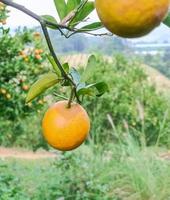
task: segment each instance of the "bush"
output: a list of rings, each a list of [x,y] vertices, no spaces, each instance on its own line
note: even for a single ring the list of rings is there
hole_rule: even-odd
[[[45,52],[44,47],[42,43],[42,39],[39,33],[25,28],[22,30],[18,29],[15,34],[11,35],[10,30],[5,28],[1,25],[0,30],[0,96],[0,128],[1,132],[0,139],[0,145],[10,146],[15,144],[16,145],[28,147],[35,146],[42,142],[42,138],[38,135],[40,131],[39,123],[34,126],[32,126],[37,120],[35,116],[39,117],[38,113],[44,108],[45,102],[44,98],[40,97],[35,101],[26,105],[25,102],[25,98],[31,84],[37,80],[38,76],[48,69],[44,63],[45,57]],[[32,143],[33,140],[36,143]],[[29,138],[31,140],[26,140]],[[32,134],[32,138],[30,137]]]
[[[170,145],[170,140],[169,136],[170,132],[170,126],[169,122],[170,118],[168,101],[165,99],[164,95],[157,92],[155,87],[147,82],[147,76],[137,60],[130,60],[118,54],[111,62],[104,61],[104,59],[98,56],[96,65],[91,70],[89,74],[89,82],[94,82],[97,80],[102,80],[108,83],[110,91],[101,98],[89,99],[85,102],[88,111],[92,122],[91,136],[95,142],[107,145],[107,143],[116,141],[116,135],[120,133],[123,137],[128,131],[137,139],[139,143],[145,145],[163,144]]]

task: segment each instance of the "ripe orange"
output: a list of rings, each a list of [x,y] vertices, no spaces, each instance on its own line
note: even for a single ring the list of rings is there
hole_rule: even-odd
[[[24,85],[23,84],[22,89],[25,91],[29,90],[29,86],[28,85]]]
[[[33,36],[37,39],[41,37],[41,34],[38,32],[34,32]]]
[[[37,60],[41,60],[42,59],[41,55],[37,54],[36,53],[35,57]]]
[[[6,20],[4,20],[0,23],[2,23],[2,25],[6,25],[7,24]]]
[[[53,147],[59,150],[65,151],[72,150],[76,148],[81,145],[86,138],[89,132],[90,128],[90,121],[87,113],[82,106],[76,103],[72,103],[70,108],[67,107],[68,103],[67,101],[59,101],[50,107],[45,114],[42,122],[43,134],[48,143]]]
[[[34,51],[35,55],[39,55],[39,49],[35,49]]]
[[[159,25],[166,15],[169,5],[170,0],[95,0],[96,9],[100,19],[104,26],[110,31],[114,34],[118,35],[122,37],[131,38],[143,36],[152,31],[155,27]]]

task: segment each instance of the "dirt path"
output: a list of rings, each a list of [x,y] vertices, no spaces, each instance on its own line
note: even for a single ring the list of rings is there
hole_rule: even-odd
[[[56,154],[54,153],[49,152],[45,151],[40,151],[34,152],[21,149],[9,148],[0,147],[0,158],[12,158],[34,160],[39,159],[56,158]]]

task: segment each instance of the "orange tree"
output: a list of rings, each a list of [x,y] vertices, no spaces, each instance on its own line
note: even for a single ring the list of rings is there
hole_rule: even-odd
[[[59,30],[62,36],[68,38],[77,33],[85,33],[93,35],[110,35],[109,33],[95,34],[93,31],[103,28],[104,24],[112,33],[126,37],[137,37],[146,34],[158,25],[165,19],[164,24],[170,25],[169,17],[165,18],[169,4],[169,0],[161,0],[159,4],[158,4],[151,0],[147,3],[143,0],[139,0],[137,4],[135,0],[122,1],[113,1],[109,0],[105,1],[99,0],[96,1],[96,6],[101,22],[88,23],[88,15],[95,9],[94,2],[86,0],[68,0],[67,2],[64,0],[54,0],[55,5],[60,21],[58,22],[54,17],[49,15],[39,16],[26,8],[10,0],[2,0],[0,1],[6,5],[11,6],[27,14],[39,22],[46,40],[50,52],[47,57],[52,66],[52,70],[44,75],[32,85],[27,95],[26,102],[29,103],[49,88],[57,84],[71,88],[70,89],[70,96],[67,102],[67,107],[68,109],[72,107],[72,102],[76,100],[80,104],[86,95],[91,96],[95,95],[100,96],[104,94],[109,89],[106,83],[101,81],[96,83],[91,83],[83,82],[78,72],[75,68],[71,68],[67,63],[61,63],[54,51],[52,43],[48,32],[48,28]],[[92,61],[94,56],[90,57],[90,63]],[[152,12],[148,11],[152,5]],[[140,12],[136,12],[136,10],[140,10]],[[82,24],[86,21],[86,25]],[[54,137],[51,134],[50,137]],[[85,69],[84,73],[86,73]]]
[[[0,41],[1,45],[0,46],[0,75],[1,73],[0,82],[0,99],[1,115],[5,118],[11,120],[15,120],[17,116],[24,117],[22,116],[29,114],[27,113],[36,108],[33,106],[38,106],[38,101],[32,103],[35,105],[29,104],[25,105],[25,98],[28,91],[32,82],[36,80],[36,76],[42,72],[41,64],[45,58],[43,53],[37,55],[36,51],[39,51],[37,41],[34,40],[33,32],[26,29],[22,31],[18,31],[15,36],[11,36],[8,29],[1,27],[0,36],[1,34]]]
[[[4,5],[0,4],[1,11],[0,12],[0,21],[2,22],[0,25],[0,90],[0,126],[1,134],[0,139],[0,143],[4,145],[9,145],[13,144],[17,140],[18,136],[24,136],[24,132],[23,130],[24,126],[21,122],[21,119],[25,118],[29,115],[33,115],[43,108],[44,100],[41,96],[38,100],[26,105],[25,102],[25,98],[30,86],[36,79],[39,74],[46,71],[46,68],[42,68],[42,64],[45,58],[45,54],[41,41],[41,37],[40,33],[29,30],[25,28],[22,30],[18,29],[16,33],[11,35],[9,29],[4,26],[7,17],[8,11]],[[10,127],[14,127],[11,132]]]

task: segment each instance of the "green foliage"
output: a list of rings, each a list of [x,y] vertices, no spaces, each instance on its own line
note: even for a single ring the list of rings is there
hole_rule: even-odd
[[[170,121],[169,105],[163,94],[160,95],[156,90],[156,88],[147,82],[147,77],[139,62],[133,59],[129,60],[122,56],[119,55],[108,62],[100,57],[96,61],[95,65],[91,66],[89,76],[85,77],[90,82],[101,80],[107,83],[109,87],[109,93],[107,93],[101,98],[86,98],[84,103],[92,121],[91,136],[96,143],[105,144],[107,145],[107,142],[112,142],[117,141],[116,136],[117,132],[123,136],[125,132],[130,132],[137,140],[141,144],[151,145],[160,143],[169,145],[169,139],[170,130],[169,119]]]
[[[158,54],[153,56],[149,54],[141,56],[142,61],[152,67],[158,70],[163,74],[169,78],[170,78],[170,55],[169,57],[170,53],[170,48],[167,48],[162,54]]]
[[[21,117],[27,115],[30,111],[34,111],[34,109],[42,107],[34,101],[34,106],[30,105],[25,105],[25,98],[29,88],[32,82],[36,79],[38,74],[42,73],[42,68],[41,64],[44,59],[43,52],[41,56],[37,58],[35,53],[40,45],[33,39],[33,32],[28,32],[28,30],[24,30],[24,32],[18,32],[15,36],[11,36],[8,31],[3,30],[1,33],[0,42],[1,43],[0,50],[0,98],[1,116],[3,116],[10,120],[15,120],[19,116]],[[28,33],[31,38],[29,40],[26,36]],[[29,42],[31,39],[33,42]]]
[[[4,26],[6,23],[6,19],[8,16],[8,12],[10,12],[6,9],[6,5],[4,5],[4,4],[0,2],[0,25],[2,23]]]
[[[55,85],[60,83],[60,86],[69,86],[69,89],[72,83],[70,81],[63,78],[60,71],[58,70],[60,66],[58,67],[53,58],[49,55],[47,55],[47,57],[52,66],[55,72],[51,72],[47,73],[34,83],[31,87],[27,95],[26,102],[27,103],[31,102],[34,99],[43,93],[48,89],[54,86]],[[104,82],[97,82],[89,84],[87,84],[87,80],[84,79],[85,82],[81,82],[81,77],[79,72],[74,67],[70,68],[69,64],[68,63],[64,63],[63,65],[62,63],[63,70],[66,74],[73,82],[75,86],[76,92],[77,97],[82,97],[82,100],[86,95],[95,96],[101,96],[106,92],[108,91],[108,87],[106,83]],[[94,67],[94,63],[96,60],[95,56],[91,56],[88,61],[87,66],[86,66],[83,74],[87,74],[88,74],[90,66],[93,65]],[[86,77],[85,75],[83,76]]]
[[[20,180],[14,176],[14,174],[6,172],[7,165],[1,163],[0,166],[0,196],[1,200],[16,200],[20,200],[24,199],[27,200],[27,199],[23,192],[22,194],[22,189],[18,184],[18,183]]]
[[[30,30],[25,29],[23,30],[18,30],[15,35],[11,35],[8,29],[1,27],[0,34],[0,99],[0,127],[1,133],[0,140],[0,144],[6,145],[10,145],[18,143],[18,137],[23,138],[21,137],[30,138],[27,135],[27,131],[24,120],[26,120],[30,116],[30,123],[32,123],[31,118],[34,115],[38,115],[38,112],[43,109],[45,101],[41,96],[36,101],[26,105],[25,102],[26,95],[31,84],[36,80],[38,75],[42,73],[48,71],[46,67],[41,65],[45,58],[45,54],[42,49],[41,38],[39,34]],[[35,144],[31,144],[27,145],[24,142],[23,145],[29,146],[29,145],[33,146],[37,144],[39,136],[37,136],[37,141]],[[32,126],[32,132],[38,132]],[[31,135],[35,137],[34,133]],[[23,140],[21,139],[19,143]]]
[[[93,2],[86,0],[68,0],[67,2],[64,0],[54,0],[54,2],[56,9],[58,15],[60,19],[60,23],[63,25],[65,25],[69,26],[67,27],[72,29],[73,28],[80,24],[81,22],[85,21],[88,16],[93,12],[95,8],[94,6],[94,2]],[[95,22],[93,23],[89,23],[88,25],[79,27],[78,28],[76,31],[80,32],[87,31],[92,31],[103,28],[101,22]],[[43,16],[42,16],[47,22],[51,22],[56,24],[57,21],[56,20],[53,16],[47,15]],[[70,32],[67,32],[66,34],[67,36],[73,33]],[[56,28],[50,25],[49,27],[54,29]]]

